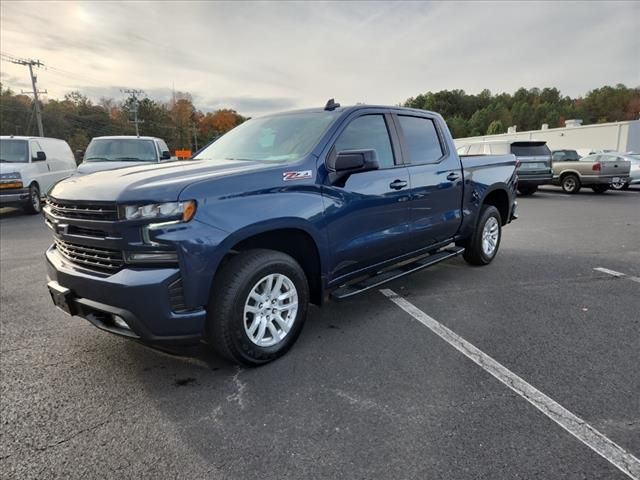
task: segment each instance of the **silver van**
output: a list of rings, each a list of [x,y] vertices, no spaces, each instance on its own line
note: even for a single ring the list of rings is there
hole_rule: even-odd
[[[531,140],[487,140],[463,145],[456,149],[459,155],[512,154],[517,158],[518,192],[524,196],[534,194],[540,185],[552,183],[551,152],[545,141]]]
[[[13,136],[0,136],[0,207],[9,206],[22,206],[27,213],[35,214],[41,211],[43,197],[55,183],[73,174],[76,170],[76,163],[70,147],[64,140],[41,137]]]

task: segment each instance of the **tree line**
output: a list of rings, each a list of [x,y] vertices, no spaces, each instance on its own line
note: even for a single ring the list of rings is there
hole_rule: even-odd
[[[538,130],[544,124],[548,124],[548,128],[563,127],[566,119],[582,119],[584,125],[590,124],[640,119],[640,88],[629,88],[619,83],[616,87],[606,86],[588,92],[584,97],[574,98],[563,96],[557,88],[520,88],[512,94],[507,93],[493,94],[486,89],[476,95],[467,93],[463,90],[444,90],[436,92],[429,92],[407,99],[403,105],[407,107],[429,110],[440,113],[446,121],[454,138],[492,134],[505,133],[509,126],[517,126],[517,131]]]
[[[42,102],[42,119],[45,136],[67,140],[73,151],[85,150],[91,138],[98,136],[115,135],[135,135],[135,129],[133,112],[137,107],[137,117],[144,122],[139,124],[139,135],[160,137],[165,140],[172,151],[179,149],[196,150],[196,146],[201,147],[243,122],[247,119],[232,109],[221,109],[211,112],[204,113],[195,107],[190,94],[177,92],[174,99],[165,103],[146,98],[137,99],[132,96],[121,102],[110,98],[102,98],[96,104],[78,91],[66,94],[63,100],[48,99]],[[10,88],[4,88],[0,83],[0,135],[37,135],[37,131],[32,98],[26,95],[14,93]]]
[[[486,89],[478,94],[468,94],[463,90],[445,90],[421,94],[404,101],[404,106],[429,110],[442,114],[455,138],[506,132],[509,126],[516,125],[519,131],[539,129],[545,123],[551,128],[564,126],[564,120],[578,117],[586,124],[638,119],[640,115],[640,88],[630,88],[618,83],[615,87],[605,86],[588,92],[584,97],[572,98],[565,96],[556,88],[521,88],[512,93],[493,94]],[[71,92],[61,100],[49,99],[42,102],[42,114],[45,136],[66,139],[74,151],[84,150],[92,137],[108,135],[134,135],[133,112],[137,107],[138,118],[144,122],[139,125],[141,135],[155,136],[165,139],[171,150],[188,149],[194,151],[243,122],[247,119],[231,108],[204,113],[195,107],[191,95],[178,92],[171,101],[164,103],[147,98],[137,99],[130,97],[121,102],[107,97],[95,103],[80,92]],[[16,93],[0,84],[0,135],[36,135],[36,130],[32,97]]]

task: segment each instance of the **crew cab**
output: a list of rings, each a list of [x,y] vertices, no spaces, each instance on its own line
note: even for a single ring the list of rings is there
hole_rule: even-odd
[[[460,146],[457,151],[461,155],[504,154],[510,153],[516,156],[518,163],[517,171],[518,175],[518,192],[524,196],[534,195],[540,185],[550,184],[552,180],[551,161],[551,152],[545,141],[531,140],[505,140],[488,140],[470,143]]]
[[[82,163],[78,166],[77,173],[82,174],[127,167],[143,164],[157,164],[171,160],[171,155],[167,145],[164,140],[156,137],[138,136],[103,136],[93,138],[85,151]]]
[[[305,321],[308,305],[346,298],[460,254],[472,265],[488,265],[497,255],[503,227],[516,217],[516,161],[513,155],[459,157],[442,116],[422,110],[364,105],[343,108],[331,100],[325,107],[254,118],[233,129],[187,161],[101,172],[62,181],[50,192],[44,214],[55,241],[46,253],[49,291],[55,305],[70,314],[82,316],[99,328],[156,346],[205,341],[223,356],[244,365],[260,365],[281,356],[295,341]]]
[[[613,186],[622,189],[629,178],[631,162],[622,155],[615,153],[590,154],[577,160],[555,160],[552,165],[553,173],[553,184],[561,186],[564,192],[570,194],[578,193],[583,186],[589,187],[596,193],[603,193]]]

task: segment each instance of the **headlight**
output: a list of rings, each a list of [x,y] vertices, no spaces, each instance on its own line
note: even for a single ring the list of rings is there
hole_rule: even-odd
[[[182,221],[187,222],[193,218],[196,210],[196,202],[192,200],[190,201],[140,205],[132,205],[124,206],[122,210],[124,218],[128,220],[135,219],[181,218]]]
[[[23,184],[21,180],[21,173],[17,172],[8,173],[0,174],[0,189],[8,189],[23,188]]]
[[[12,180],[21,179],[21,174],[18,172],[10,172],[12,173],[8,173],[0,174],[0,180]]]

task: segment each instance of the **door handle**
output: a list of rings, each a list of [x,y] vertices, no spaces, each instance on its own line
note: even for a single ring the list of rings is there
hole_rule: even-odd
[[[460,175],[456,172],[451,172],[447,175],[446,179],[450,181],[454,181],[460,178]]]
[[[397,179],[390,183],[389,187],[392,189],[399,190],[407,186],[409,182],[398,179]]]

